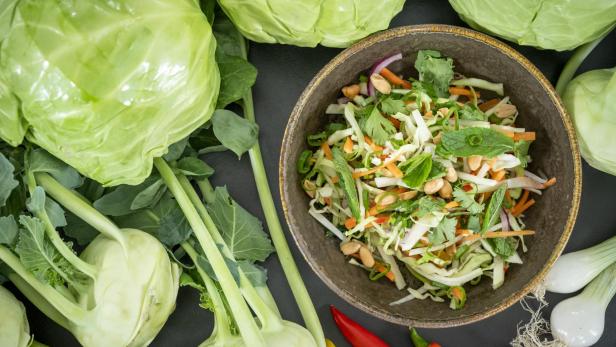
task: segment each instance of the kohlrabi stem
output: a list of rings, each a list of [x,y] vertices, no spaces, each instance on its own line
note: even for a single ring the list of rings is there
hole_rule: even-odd
[[[30,343],[29,347],[48,347],[48,346],[39,342],[35,340],[32,340]]]
[[[95,267],[79,258],[73,251],[64,241],[59,235],[48,215],[45,209],[44,209],[35,213],[35,216],[41,220],[45,227],[46,234],[58,252],[73,266],[78,270],[94,280],[98,270]],[[37,184],[34,176],[30,171],[26,176],[28,190],[31,197]]]
[[[186,176],[182,175],[178,175],[178,179],[182,187],[197,210],[204,223],[210,232],[216,244],[223,245],[222,250],[223,254],[230,259],[235,260],[235,258],[215,224],[207,212],[197,193]],[[239,269],[241,277],[241,288],[243,292],[248,286],[257,292],[261,299],[278,318],[281,318],[281,315],[273,297],[267,286],[255,288],[245,275],[241,269]],[[197,181],[204,198],[209,204],[215,200],[214,191],[208,179],[204,179]],[[255,309],[254,305],[257,305],[254,299],[248,303]]]
[[[260,332],[249,308],[241,293],[239,288],[212,236],[197,211],[195,206],[190,199],[172,170],[162,158],[156,158],[153,162],[170,191],[174,196],[190,225],[214,271],[222,289],[226,297],[243,339],[247,345],[254,346],[265,346],[265,340]]]
[[[608,30],[605,34],[591,42],[585,44],[577,48],[564,67],[559,77],[555,87],[556,90],[559,95],[562,96],[567,86],[572,79],[579,67],[583,62],[586,58],[611,30]]]
[[[27,299],[32,303],[46,316],[65,329],[69,329],[69,321],[39,293],[23,279],[19,275],[12,273],[7,277]]]
[[[204,283],[207,291],[212,301],[215,320],[215,324],[214,333],[217,338],[224,340],[232,336],[229,326],[230,321],[222,298],[218,290],[213,281],[199,265],[197,260],[198,256],[194,248],[187,242],[183,242],[181,245],[191,259]]]
[[[62,185],[49,175],[44,173],[38,173],[34,175],[37,181],[45,191],[59,203],[78,217],[103,234],[109,238],[115,240],[121,244],[124,249],[126,249],[124,236],[119,228],[110,220],[76,194]]]
[[[307,328],[313,336],[319,347],[325,347],[325,339],[323,331],[318,315],[303,281],[289,247],[279,220],[269,185],[258,141],[249,151],[249,154],[259,196],[271,237],[278,255],[280,262]],[[243,99],[243,104],[244,116],[249,120],[255,122],[254,108],[251,91],[247,92]]]
[[[601,272],[597,277],[590,282],[580,295],[582,295],[595,301],[600,303],[606,308],[616,293],[616,263],[614,263]]]
[[[74,322],[81,322],[85,320],[86,311],[59,293],[50,286],[41,282],[29,271],[25,268],[21,262],[10,250],[3,246],[0,246],[0,260],[8,266],[34,290],[47,300],[47,302],[53,307],[63,316],[67,319]]]

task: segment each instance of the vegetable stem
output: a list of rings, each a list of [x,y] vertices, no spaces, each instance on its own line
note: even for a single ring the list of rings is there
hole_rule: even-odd
[[[160,158],[155,158],[154,164],[171,192],[174,196],[187,219],[207,257],[218,279],[222,289],[228,299],[228,303],[233,313],[242,336],[247,345],[256,346],[265,346],[265,342],[253,318],[249,308],[242,296],[239,288],[212,236],[197,211],[196,206],[192,203],[190,199],[180,182],[166,162]]]
[[[84,310],[68,299],[56,291],[50,286],[39,281],[31,272],[27,270],[18,258],[9,250],[5,246],[0,246],[0,260],[8,266],[34,290],[47,300],[58,312],[68,320],[75,322],[80,322],[84,321],[86,313]]]
[[[299,308],[307,328],[311,333],[320,347],[325,346],[325,338],[321,324],[309,294],[302,279],[287,242],[282,227],[278,218],[277,212],[269,186],[261,152],[258,141],[249,151],[249,154],[258,191],[259,196],[273,243],[278,254],[279,259],[286,277]],[[248,91],[243,99],[244,116],[249,120],[255,122],[254,106],[251,91]]]
[[[556,84],[555,88],[558,94],[562,96],[567,86],[572,79],[579,67],[587,57],[594,49],[612,30],[608,30],[605,34],[596,39],[577,48],[565,65],[560,75]]]
[[[583,291],[581,295],[591,298],[601,303],[603,306],[607,307],[611,300],[616,294],[616,263],[614,263],[601,272],[595,279],[591,281]]]
[[[214,333],[216,337],[224,341],[226,339],[232,336],[229,327],[230,321],[222,298],[218,290],[213,281],[198,264],[196,251],[188,242],[184,242],[180,245],[186,252],[193,262],[206,287],[207,292],[211,299],[213,304],[213,309],[215,317],[215,324]]]
[[[126,248],[124,236],[119,228],[113,222],[103,215],[88,203],[66,188],[49,175],[44,173],[37,173],[35,176],[36,180],[44,189],[51,196],[62,205],[77,216],[97,230],[106,236],[120,243],[125,250]]]
[[[69,321],[39,293],[23,279],[18,275],[14,273],[8,275],[9,279],[25,297],[50,319],[59,325],[66,329],[69,329]]]

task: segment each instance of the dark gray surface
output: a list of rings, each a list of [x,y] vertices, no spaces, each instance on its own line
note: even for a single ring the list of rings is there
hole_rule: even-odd
[[[259,70],[259,77],[254,91],[257,119],[261,128],[261,144],[271,187],[278,204],[278,154],[286,121],[298,97],[316,72],[341,50],[320,47],[313,49],[276,45],[252,44],[251,60]],[[616,216],[613,198],[616,194],[616,178],[600,172],[584,164],[582,205],[574,233],[567,247],[567,251],[577,250],[598,243],[616,233]],[[407,328],[385,323],[359,311],[341,300],[318,279],[298,253],[291,239],[287,236],[305,281],[319,312],[326,335],[339,346],[347,346],[330,317],[328,306],[333,304],[393,346],[411,346]],[[449,347],[506,346],[515,335],[517,323],[528,318],[528,314],[517,304],[504,312],[482,322],[457,328],[421,331],[425,337]],[[198,307],[198,294],[188,289],[182,289],[176,311],[152,346],[196,346],[208,336],[212,326],[211,315]],[[232,195],[247,209],[263,219],[247,156],[240,161],[232,155],[220,154],[207,159],[218,171],[213,182],[217,184],[227,184]],[[444,0],[430,0],[418,1],[408,0],[403,12],[394,19],[392,26],[426,23],[442,23],[466,26]],[[276,257],[267,262],[270,277],[269,284],[284,317],[301,323],[301,317],[295,305]],[[29,306],[28,312],[33,332],[39,341],[55,346],[69,347],[78,345],[70,335]],[[570,53],[559,53],[512,45],[526,56],[554,83]],[[581,71],[616,66],[616,33],[611,33],[582,66]],[[616,302],[608,307],[605,335],[596,346],[616,346]],[[567,296],[559,295],[547,295],[551,306]]]

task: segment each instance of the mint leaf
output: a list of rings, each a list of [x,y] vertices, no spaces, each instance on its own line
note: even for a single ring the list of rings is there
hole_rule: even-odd
[[[349,207],[356,220],[360,220],[359,198],[354,179],[343,154],[338,147],[332,148],[333,157],[333,161],[340,180],[340,183],[345,193]]]
[[[272,245],[259,220],[248,212],[233,200],[225,187],[217,187],[214,192],[215,198],[212,203],[208,203],[207,208],[213,220],[230,250],[237,260],[264,261],[274,250]]]
[[[419,80],[425,83],[433,86],[435,92],[438,97],[449,97],[448,87],[454,75],[453,66],[453,61],[451,58],[445,57],[439,52],[434,50],[420,50],[414,65],[419,74]]]
[[[428,153],[424,153],[413,157],[408,160],[401,165],[405,175],[402,179],[409,187],[414,188],[420,187],[427,179],[429,176],[433,167],[432,154]]]
[[[482,226],[480,233],[484,234],[495,222],[500,216],[500,211],[504,198],[507,188],[507,184],[501,184],[497,190],[493,192],[488,205],[486,209]]]
[[[0,152],[0,207],[4,206],[7,200],[13,191],[19,184],[17,180],[15,180],[14,175],[15,168],[7,158]]]
[[[479,203],[475,200],[474,194],[465,192],[462,188],[455,188],[453,192],[453,196],[455,201],[459,202],[462,207],[468,210],[472,214],[478,214],[482,212],[484,208],[484,205]]]
[[[491,158],[512,150],[514,149],[514,141],[500,132],[493,129],[474,127],[451,131],[443,132],[441,141],[437,147],[437,154],[444,156],[452,155],[458,157],[468,157],[474,155],[481,155]]]
[[[511,237],[504,238],[498,238],[488,239],[488,241],[492,247],[495,253],[502,257],[504,259],[506,259],[514,254],[517,247],[517,243],[515,239]]]
[[[390,121],[382,116],[377,106],[375,106],[366,121],[365,120],[364,128],[366,132],[377,144],[382,145],[388,140],[390,136],[396,132],[396,129]]]

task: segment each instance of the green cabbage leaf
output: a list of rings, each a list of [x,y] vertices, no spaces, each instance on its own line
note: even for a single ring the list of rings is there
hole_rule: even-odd
[[[376,32],[387,28],[392,18],[402,10],[405,0],[305,0],[299,1],[277,0],[256,0],[252,1],[238,0],[219,0],[220,5],[242,34],[252,41],[267,43],[280,43],[300,46],[313,47],[319,44],[331,47],[346,47],[356,41]]]
[[[616,67],[608,69],[593,70],[582,74],[573,79],[567,86],[563,95],[563,101],[573,120],[578,136],[581,154],[590,165],[602,171],[616,175],[616,144],[614,140],[614,131],[616,131],[616,83]]]
[[[112,0],[48,1],[26,0],[17,2],[4,0],[5,5],[12,4],[13,11],[0,11],[0,138],[15,146],[25,139],[42,147],[86,176],[108,186],[122,184],[138,184],[151,174],[153,158],[166,154],[170,145],[186,137],[210,118],[217,100],[220,78],[214,55],[216,45],[211,28],[196,2],[191,0],[146,1],[138,0]]]
[[[465,0],[449,0],[450,4],[465,22],[475,29],[489,33],[519,44],[560,51],[573,49],[583,44],[594,40],[611,30],[616,22],[616,2],[611,0]]]

